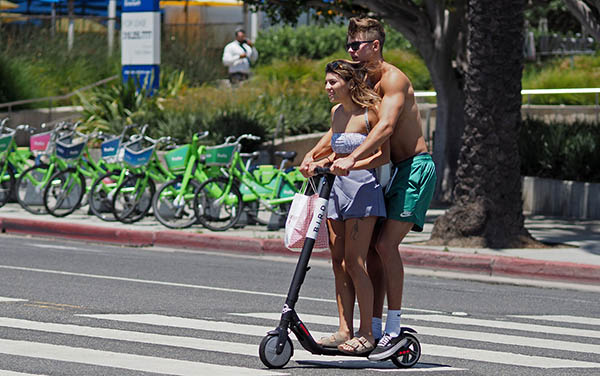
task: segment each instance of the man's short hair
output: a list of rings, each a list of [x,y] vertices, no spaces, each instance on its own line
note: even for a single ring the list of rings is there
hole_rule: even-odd
[[[382,24],[377,20],[372,18],[364,17],[354,17],[349,20],[347,35],[348,38],[355,38],[359,34],[363,34],[366,40],[379,40],[382,49],[385,41],[385,32]]]

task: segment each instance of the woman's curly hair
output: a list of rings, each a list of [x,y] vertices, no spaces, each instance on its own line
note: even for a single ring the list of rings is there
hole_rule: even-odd
[[[325,73],[333,73],[338,75],[345,81],[347,82],[352,101],[364,108],[371,108],[379,104],[382,98],[372,89],[367,85],[367,75],[371,69],[364,63],[339,59],[326,64]]]

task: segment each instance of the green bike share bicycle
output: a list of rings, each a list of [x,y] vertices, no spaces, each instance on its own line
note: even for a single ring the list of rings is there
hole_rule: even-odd
[[[170,171],[181,174],[175,178],[163,184],[153,197],[153,212],[157,220],[166,227],[176,229],[188,228],[197,222],[195,211],[193,207],[194,193],[201,183],[213,177],[222,175],[220,169],[215,166],[207,166],[205,162],[206,158],[205,154],[207,147],[203,145],[198,145],[198,141],[208,136],[209,131],[194,133],[191,143],[166,153],[164,159]]]
[[[55,148],[55,154],[66,166],[52,175],[49,182],[45,187],[43,195],[44,205],[48,213],[56,217],[63,217],[72,213],[81,206],[84,196],[90,188],[90,183],[110,169],[114,167],[108,164],[102,159],[95,161],[89,154],[88,141],[102,137],[102,133],[95,131],[89,134],[85,134],[75,131],[73,133],[57,140]]]
[[[73,133],[77,123],[73,124],[65,122],[59,122],[53,129],[32,135],[29,140],[31,153],[36,157],[34,165],[28,168],[21,173],[15,184],[16,198],[21,207],[33,214],[46,214],[47,212],[43,200],[43,193],[44,189],[56,171],[66,168],[66,164],[54,154],[56,142],[59,138],[63,138]],[[47,127],[43,123],[41,127],[43,130]]]
[[[257,136],[246,134],[240,136],[233,142],[227,142],[221,145],[206,148],[206,165],[220,167],[223,176],[209,179],[202,183],[195,192],[194,201],[194,208],[198,221],[205,227],[214,231],[223,231],[235,226],[238,222],[244,210],[244,206],[255,206],[254,210],[247,211],[248,215],[254,219],[260,221],[260,213],[265,210],[276,215],[285,216],[295,193],[300,192],[300,187],[305,180],[296,169],[285,171],[283,162],[279,169],[270,167],[270,178],[260,168],[253,170],[257,173],[250,172],[249,164],[245,164],[240,153],[241,141],[245,139],[254,140],[260,140]],[[294,159],[296,152],[283,152],[277,154],[287,161]]]
[[[119,180],[122,181],[115,190],[112,201],[112,209],[114,217],[122,223],[133,223],[139,221],[148,213],[152,203],[152,199],[156,191],[156,183],[162,183],[175,179],[176,175],[170,171],[161,163],[157,154],[158,147],[165,145],[173,145],[174,143],[171,137],[162,137],[158,139],[153,139],[147,136],[124,144],[123,167]]]
[[[32,155],[29,150],[18,148],[15,139],[17,132],[22,131],[30,131],[29,125],[19,125],[14,129],[7,126],[8,118],[4,118],[0,123],[0,207],[4,206],[8,201],[12,199],[15,191],[16,180],[19,178],[20,174],[33,164]]]
[[[126,176],[127,170],[122,164],[124,152],[124,145],[129,141],[134,141],[140,139],[145,133],[147,129],[147,124],[137,131],[140,133],[134,133],[128,137],[127,135],[130,130],[139,128],[138,124],[131,124],[123,127],[121,134],[116,136],[105,136],[100,148],[102,160],[109,166],[108,171],[96,178],[91,185],[88,197],[88,203],[90,212],[102,220],[111,222],[117,220],[114,216],[112,208],[112,200],[117,187],[123,182]]]

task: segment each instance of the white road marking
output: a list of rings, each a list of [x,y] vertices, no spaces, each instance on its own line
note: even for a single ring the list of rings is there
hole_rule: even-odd
[[[543,368],[600,368],[600,363],[596,363],[565,359],[526,355],[497,351],[492,351],[450,346],[442,346],[422,343],[423,354],[434,356],[456,358],[487,362],[520,366]],[[209,326],[204,326],[204,320],[187,319],[175,320],[171,316],[150,315],[151,317],[145,318],[141,315],[81,315],[81,316],[118,321],[135,322],[146,324],[166,326],[181,325],[186,328],[191,328],[226,333],[250,335],[265,335],[267,331],[274,329],[274,327],[264,327],[253,325],[224,322],[211,322]],[[300,318],[306,323],[318,319],[320,324],[331,325],[332,321],[337,326],[337,318],[333,317],[310,315],[304,315]],[[249,313],[247,314],[232,314],[232,315],[265,319],[278,321],[280,316],[275,313]],[[330,333],[312,332],[313,337],[317,339]],[[477,338],[485,338],[491,333],[479,333]],[[293,358],[300,361],[303,355],[298,355]],[[522,343],[527,343],[528,338],[522,337]],[[434,334],[437,328],[430,328]],[[552,345],[549,341],[546,347]]]
[[[557,322],[568,323],[580,324],[600,326],[600,318],[583,317],[563,315],[511,315],[510,317],[524,318],[526,319],[541,320]]]
[[[404,314],[403,318],[408,319],[441,323],[478,326],[511,330],[515,330],[549,334],[575,336],[593,338],[600,338],[600,331],[587,330],[583,329],[568,328],[553,326],[548,326],[507,321],[498,321],[451,316],[439,315],[422,315]]]
[[[529,347],[588,353],[593,353],[600,354],[600,345],[595,344],[538,338],[527,336],[508,335],[495,333],[442,328],[436,327],[429,327],[413,325],[407,325],[416,330],[418,334],[440,337],[487,342],[510,345],[520,345]],[[330,316],[326,316],[306,314],[300,314],[300,319],[305,323],[338,326],[338,318]],[[272,320],[279,320],[280,315],[271,313],[255,313],[243,314],[233,313],[236,316],[260,318]],[[358,327],[361,322],[354,320],[354,327]]]
[[[0,370],[0,376],[44,376],[46,375],[36,374],[31,374],[27,373],[15,372],[7,370]]]
[[[256,357],[258,353],[258,344],[246,344],[240,343],[179,336],[174,336],[150,333],[84,326],[78,325],[50,323],[0,317],[0,327],[5,327],[87,337],[126,341],[140,343],[148,343],[157,345],[187,348],[202,351],[209,351]],[[201,328],[206,324],[205,330],[225,333],[232,333],[244,335],[264,336],[268,330],[256,326],[218,322],[211,322],[204,320],[198,320],[193,327]],[[311,362],[323,362],[331,366],[331,359],[341,359],[339,358],[313,355],[298,347],[292,360]],[[344,357],[342,362],[338,360],[335,364],[343,368],[364,368],[377,369],[381,367],[389,367],[391,363],[371,362],[363,360],[361,364],[354,364],[352,358],[349,363]],[[174,317],[162,317],[171,320],[175,319],[178,324],[190,323],[191,320]],[[457,370],[450,367],[434,367],[440,370]],[[131,315],[143,319],[142,315]],[[115,319],[119,315],[109,315]],[[81,316],[90,317],[94,315],[78,315]],[[151,322],[158,322],[155,317]],[[218,330],[219,327],[226,330]],[[0,353],[3,352],[0,346]],[[131,321],[136,317],[131,317]]]
[[[81,247],[69,246],[56,245],[48,244],[32,243],[28,243],[27,246],[31,246],[33,247],[49,249],[58,250],[72,250],[90,252],[101,252],[103,251],[98,251],[82,249]]]
[[[33,268],[4,265],[0,265],[0,269],[15,270],[50,274],[81,277],[86,278],[100,279],[147,284],[185,288],[200,289],[205,290],[243,294],[265,296],[281,298],[286,298],[286,294],[281,294],[237,289],[213,287],[214,286],[197,285],[160,281],[111,276],[100,275],[62,271]],[[301,300],[335,303],[335,301],[331,299],[327,299],[306,297],[302,297]]]
[[[234,375],[246,375],[250,376],[263,375],[282,375],[282,373],[275,373],[262,370],[187,361],[181,360],[120,353],[82,348],[34,342],[0,339],[0,353],[12,355],[70,362],[148,372],[185,376],[196,376],[200,374],[221,375],[225,376]]]
[[[82,273],[70,272],[44,269],[12,266],[8,265],[0,265],[0,269],[15,270],[51,274],[73,276],[98,279],[113,280],[128,282],[160,285],[165,286],[189,288],[223,292],[228,292],[242,294],[257,295],[281,298],[285,299],[288,295],[282,294],[256,291],[237,289],[213,287],[213,286],[198,285],[170,282],[150,280],[138,279],[122,277],[110,276]],[[337,302],[333,299],[328,299],[308,297],[300,297],[299,300],[333,303]],[[406,311],[424,312],[439,313],[439,311],[434,311],[406,308],[402,309]]]
[[[17,302],[28,301],[25,299],[12,298],[6,297],[0,297],[0,303],[3,302]]]

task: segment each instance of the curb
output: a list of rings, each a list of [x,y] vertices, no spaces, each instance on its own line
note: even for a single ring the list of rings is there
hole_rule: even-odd
[[[200,234],[174,230],[160,230],[156,231],[123,229],[82,224],[54,222],[30,219],[10,218],[0,218],[0,229],[2,233],[24,234],[56,237],[94,242],[143,247],[148,246],[158,246],[191,249],[204,249],[230,251],[257,254],[271,254],[292,255],[299,254],[285,248],[282,239],[267,239],[209,234]],[[399,249],[404,265],[414,267],[438,270],[448,270],[499,276],[523,277],[589,284],[600,284],[600,266],[563,262],[546,261],[507,256],[483,255],[412,248],[401,246]],[[311,257],[329,259],[329,252],[314,252]]]

